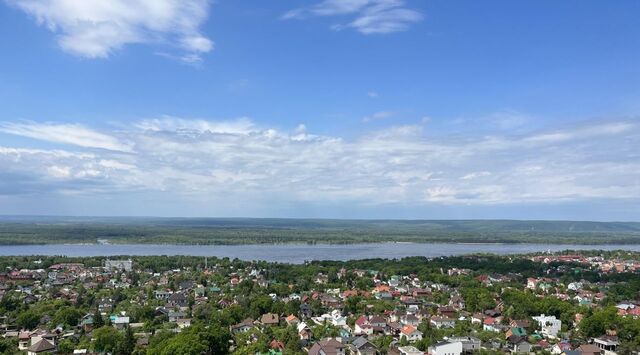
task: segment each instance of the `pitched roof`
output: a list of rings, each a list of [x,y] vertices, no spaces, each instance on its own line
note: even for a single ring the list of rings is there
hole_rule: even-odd
[[[339,349],[343,349],[345,346],[341,343],[334,339],[326,339],[328,340],[323,340],[316,343],[312,346],[308,353],[310,355],[336,355],[339,353]]]
[[[417,330],[414,326],[410,325],[407,325],[403,327],[401,331],[403,334],[408,335],[413,333],[417,331]]]
[[[260,322],[263,324],[277,324],[279,323],[279,319],[278,315],[271,313],[267,313],[263,315],[262,316]]]
[[[29,352],[33,352],[37,353],[51,350],[55,349],[55,348],[54,344],[45,339],[41,339],[41,340],[34,344],[29,347],[28,350]]]

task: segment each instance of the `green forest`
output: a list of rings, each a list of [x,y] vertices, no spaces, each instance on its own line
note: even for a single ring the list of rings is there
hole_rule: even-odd
[[[140,218],[0,217],[0,245],[67,243],[97,243],[104,240],[114,244],[149,243],[176,244],[215,244],[219,245],[238,244],[303,243],[329,243],[338,244],[387,242],[448,243],[543,243],[566,244],[640,244],[640,223],[630,222],[523,221],[509,220],[341,220],[319,219],[261,219],[233,218],[224,219],[190,218]]]

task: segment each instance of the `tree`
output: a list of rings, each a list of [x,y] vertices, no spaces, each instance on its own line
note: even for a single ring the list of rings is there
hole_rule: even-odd
[[[0,354],[8,354],[6,355],[17,353],[18,349],[17,344],[13,341],[10,339],[0,339]]]
[[[19,314],[16,320],[16,324],[22,329],[33,329],[39,325],[40,318],[39,314],[30,309]]]
[[[75,348],[75,344],[69,339],[63,339],[58,345],[58,353],[63,355],[72,354]]]
[[[121,341],[117,344],[115,352],[116,355],[130,355],[132,354],[136,344],[136,341],[132,329],[128,326],[125,331],[124,337],[122,337]]]
[[[64,307],[59,310],[54,316],[54,320],[56,324],[64,324],[70,326],[76,326],[82,316],[82,314],[78,309],[69,307]]]
[[[580,323],[580,330],[585,337],[597,337],[605,334],[606,330],[611,329],[619,317],[617,315],[617,309],[614,307],[609,307],[604,309],[594,311],[592,314],[584,318]]]
[[[120,333],[115,328],[108,326],[104,326],[93,331],[94,349],[98,352],[115,352],[117,345],[121,341],[122,337]]]
[[[104,322],[104,320],[101,314],[97,309],[93,317],[93,325],[94,329],[100,328],[105,325]]]
[[[209,346],[209,354],[218,354],[223,355],[228,354],[229,350],[229,342],[232,338],[228,328],[224,327],[216,326],[210,326],[208,331],[207,338]]]

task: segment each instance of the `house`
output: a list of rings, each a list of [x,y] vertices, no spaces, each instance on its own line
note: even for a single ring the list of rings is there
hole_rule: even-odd
[[[230,331],[234,334],[242,333],[246,333],[254,327],[254,323],[253,319],[249,318],[248,318],[243,321],[230,327]]]
[[[532,318],[539,323],[542,335],[552,338],[556,338],[561,329],[561,321],[554,316],[545,316],[544,314]]]
[[[527,335],[527,333],[525,329],[521,327],[512,327],[506,332],[505,337],[507,337],[507,338],[513,335],[519,336],[522,337],[526,337]]]
[[[113,270],[111,269],[122,270],[128,272],[132,271],[132,267],[133,265],[132,260],[105,260],[104,264],[104,268],[106,269]]]
[[[351,353],[358,355],[376,355],[378,351],[377,347],[373,344],[367,340],[367,338],[361,336],[354,339],[351,343]]]
[[[428,348],[430,355],[462,355],[463,351],[462,343],[458,341],[454,342],[445,341],[436,344]]]
[[[438,309],[438,313],[443,317],[451,318],[455,318],[456,316],[456,310],[452,307],[439,307]]]
[[[43,338],[38,341],[32,345],[27,349],[27,355],[48,354],[53,352],[56,348],[54,344],[48,340]]]
[[[339,310],[333,310],[330,315],[330,320],[333,325],[337,327],[342,327],[347,325],[347,317],[343,316]]]
[[[285,318],[285,323],[286,321],[287,325],[294,325],[294,326],[298,324],[299,322],[299,320],[295,315],[291,314]]]
[[[432,317],[430,321],[431,325],[432,325],[438,329],[449,328],[454,328],[456,323],[455,319],[439,317]]]
[[[92,314],[86,314],[82,319],[80,324],[85,332],[91,332],[93,328],[94,322],[94,318]]]
[[[312,335],[311,329],[309,327],[306,323],[302,322],[297,325],[297,328],[298,334],[301,340],[310,340]]]
[[[400,336],[406,338],[408,342],[413,342],[422,340],[422,332],[421,332],[415,327],[411,325],[407,325],[402,327]]]
[[[260,318],[260,323],[267,326],[277,326],[279,323],[279,318],[277,314],[269,313],[262,315],[261,320]]]
[[[603,336],[598,338],[593,339],[593,344],[602,350],[603,355],[615,355],[617,349],[619,345],[618,336]]]
[[[593,344],[584,344],[579,346],[578,351],[580,351],[581,355],[601,355],[601,349],[597,346]]]
[[[113,309],[113,305],[114,303],[112,299],[108,298],[103,298],[98,301],[98,311],[103,315],[105,315],[109,313]]]
[[[488,317],[484,319],[483,324],[483,330],[487,331],[496,332],[500,332],[502,331],[502,327],[499,322],[498,319],[492,317]]]
[[[484,315],[481,313],[474,313],[471,318],[471,323],[474,324],[483,324],[484,319]]]
[[[418,326],[420,323],[420,321],[418,317],[412,314],[408,314],[401,317],[400,322],[404,325],[409,325]]]
[[[111,321],[114,327],[118,329],[122,329],[126,327],[130,322],[130,318],[125,316],[111,316]]]
[[[186,296],[182,293],[172,293],[167,300],[167,307],[172,308],[176,307],[180,308],[184,308],[188,307],[188,300]]]
[[[172,294],[172,292],[168,291],[164,291],[156,290],[158,291],[154,291],[154,296],[156,299],[166,301]]]
[[[273,339],[270,343],[269,345],[270,349],[277,350],[281,351],[285,349],[285,345],[280,341],[276,339]]]
[[[372,316],[369,320],[369,325],[370,323],[372,327],[377,328],[382,328],[382,329],[386,328],[386,320],[383,318],[379,316]]]
[[[512,321],[508,324],[512,327],[519,327],[527,329],[528,328],[531,326],[531,322],[530,321],[526,319],[521,319],[523,320],[510,320]]]
[[[178,327],[178,328],[183,329],[191,326],[191,319],[189,318],[182,318],[177,320],[176,319],[176,323]]]
[[[460,342],[462,345],[462,354],[472,354],[478,352],[481,348],[481,340],[477,338],[469,336],[464,337],[451,337],[447,340],[450,342]]]
[[[449,305],[455,309],[456,310],[463,310],[465,307],[465,302],[463,298],[459,296],[453,296],[449,301]]]
[[[31,336],[30,332],[26,331],[23,331],[18,333],[18,349],[22,351],[27,350],[28,347],[30,342]]]
[[[572,350],[571,343],[567,340],[562,340],[553,346],[551,352],[553,354],[560,354],[566,351],[570,351]]]
[[[312,309],[310,305],[306,303],[302,303],[300,306],[300,314],[301,314],[303,318],[311,318],[313,314],[313,313]]]
[[[345,355],[346,346],[337,340],[332,338],[328,339],[322,340],[314,344],[309,350],[308,355]]]
[[[515,335],[510,336],[512,337],[507,338],[507,344],[509,348],[512,353],[527,353],[531,352],[532,348],[532,344],[527,341],[526,338]]]
[[[186,317],[186,313],[183,312],[169,311],[168,316],[170,322],[175,322],[179,319]]]
[[[413,346],[405,346],[403,347],[398,347],[398,352],[402,355],[424,355],[424,353]]]

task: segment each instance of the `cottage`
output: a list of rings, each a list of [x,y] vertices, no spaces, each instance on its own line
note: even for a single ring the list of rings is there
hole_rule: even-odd
[[[458,341],[454,342],[445,341],[436,344],[428,348],[431,355],[462,355],[463,350],[462,349],[462,343]]]
[[[318,342],[313,345],[310,349],[308,353],[310,355],[345,355],[346,346],[337,340],[335,339],[327,339]]]
[[[56,348],[54,344],[48,340],[43,338],[38,341],[32,345],[27,349],[27,355],[31,355],[44,354],[52,353],[55,349]]]
[[[532,318],[539,323],[542,335],[552,338],[556,338],[561,329],[561,321],[554,316],[545,316],[544,314]]]
[[[619,345],[618,336],[603,336],[598,338],[593,339],[595,345],[602,350],[603,355],[614,355]]]
[[[415,327],[411,325],[407,325],[403,327],[402,327],[400,336],[406,338],[408,342],[413,342],[422,340],[422,332],[421,332]]]
[[[439,317],[433,316],[430,321],[431,325],[439,329],[448,328],[454,328],[456,323],[455,319],[440,317]]]
[[[447,340],[450,342],[460,342],[462,345],[462,354],[473,354],[477,352],[481,349],[482,344],[480,339],[470,336],[465,337],[452,337]]]
[[[351,343],[351,352],[357,355],[376,355],[378,351],[377,347],[369,341],[364,337],[356,337]]]
[[[230,331],[234,334],[242,333],[246,333],[254,327],[254,323],[253,319],[249,318],[248,318],[243,321],[230,327]]]
[[[260,323],[266,326],[277,326],[279,323],[279,316],[276,314],[270,313],[268,313],[261,316]]]

